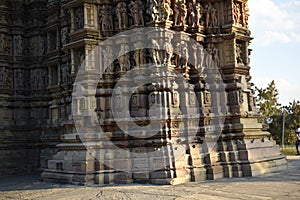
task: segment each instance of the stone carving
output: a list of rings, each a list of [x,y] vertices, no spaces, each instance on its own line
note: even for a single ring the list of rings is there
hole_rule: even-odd
[[[164,55],[164,64],[171,64],[171,59],[173,56],[173,47],[171,43],[169,42],[171,41],[167,41],[164,43],[164,47],[165,51],[162,52],[166,53]]]
[[[146,64],[146,53],[145,51],[147,50],[143,49],[136,49],[134,53],[135,66],[138,66],[136,67]]]
[[[144,26],[144,14],[143,16],[144,5],[142,1],[140,0],[134,0],[136,1],[131,1],[130,4],[131,15],[133,19],[133,25],[136,26]]]
[[[129,48],[127,44],[121,44],[121,46],[118,58],[119,63],[120,67],[120,71],[128,71],[130,68],[130,59]]]
[[[128,18],[127,7],[125,2],[120,2],[117,4],[116,11],[116,12],[118,20],[118,25],[119,29],[126,29],[128,26]]]
[[[63,45],[67,44],[68,34],[69,32],[68,27],[65,27],[61,29],[61,38],[62,44],[65,44]]]
[[[157,1],[160,1],[158,0],[153,0],[152,2],[151,0],[150,6],[151,10],[150,14],[152,18],[152,21],[156,22],[160,22],[161,20],[161,12],[160,7]]]
[[[112,64],[113,59],[113,55],[112,48],[108,46],[102,50],[103,60],[103,66],[105,70],[105,72],[109,72],[109,73],[114,71],[113,66],[113,62]]]
[[[233,4],[233,16],[234,24],[238,25],[242,25],[242,7],[240,3],[236,2],[237,3]]]
[[[29,40],[30,47],[29,50],[32,56],[41,56],[43,55],[45,50],[44,46],[44,42],[45,42],[44,38],[40,37],[34,37]]]
[[[0,67],[0,88],[9,87],[11,87],[12,79],[12,77],[9,69],[5,67]]]
[[[188,21],[188,25],[193,28],[196,26],[197,22],[196,19],[197,21],[196,15],[196,11],[193,3],[191,2],[190,1],[188,8],[188,16],[189,14]]]
[[[64,65],[61,66],[61,72],[62,82],[65,84],[69,83],[70,79],[70,71],[68,66],[64,64]]]
[[[180,20],[181,18],[180,24],[183,26],[187,25],[186,24],[187,12],[187,8],[185,4],[183,3],[182,2],[180,9],[181,16],[180,14],[181,17]]]
[[[31,89],[36,90],[45,89],[46,86],[47,88],[48,82],[48,78],[47,71],[42,69],[33,69],[31,72],[30,77],[31,75],[30,81]]]
[[[244,21],[243,19],[244,23],[244,26],[247,28],[249,28],[249,23],[248,25],[249,17],[249,9],[248,4],[246,1],[245,3],[244,6],[245,4],[244,9]]]
[[[200,53],[204,53],[198,48],[202,48],[203,50],[203,47],[201,46],[195,45],[197,44],[191,44],[193,45],[188,48],[190,48],[190,52],[192,52],[191,56],[190,54],[192,62],[192,63],[196,69],[201,69],[201,64],[203,61],[201,59],[202,54]]]
[[[65,181],[82,184],[103,184],[118,181],[124,183],[139,182],[174,183],[183,181],[194,181],[221,177],[234,174],[248,176],[252,175],[251,167],[258,163],[264,166],[270,166],[276,157],[276,170],[283,161],[270,142],[259,143],[270,136],[260,130],[260,125],[254,122],[255,116],[248,118],[240,112],[253,104],[249,89],[244,88],[243,96],[239,97],[240,84],[235,84],[232,76],[249,73],[231,62],[248,63],[248,45],[251,39],[247,30],[229,29],[233,23],[233,2],[237,2],[242,6],[241,10],[240,24],[246,27],[245,0],[107,0],[58,0],[55,6],[47,7],[47,2],[51,5],[54,1],[38,0],[22,1],[20,10],[16,8],[14,3],[7,3],[7,7],[1,7],[0,24],[2,25],[0,33],[0,51],[7,51],[10,55],[0,53],[0,68],[1,106],[7,108],[13,115],[13,119],[4,120],[4,131],[14,128],[8,138],[14,138],[26,128],[28,142],[43,141],[43,145],[34,145],[30,152],[37,154],[26,163],[15,161],[16,165],[0,165],[0,174],[10,170],[16,173],[16,168],[9,169],[9,166],[19,166],[25,169],[32,169],[42,163],[43,175],[44,180]],[[73,79],[81,63],[87,70],[83,78],[98,78],[91,67],[90,60],[83,61],[93,45],[100,44],[106,37],[130,28],[143,26],[150,27],[173,28],[183,34],[169,39],[154,31],[141,35],[136,31],[132,36],[137,36],[132,39],[124,35],[103,47],[104,57],[90,57],[96,61],[106,62],[99,64],[108,72],[101,77],[98,90],[92,92],[90,97],[85,95],[78,98],[78,102],[70,96],[72,92],[71,65]],[[112,145],[95,141],[98,148],[95,153],[102,157],[99,161],[85,160],[86,150],[80,142],[74,125],[76,112],[72,113],[73,107],[88,120],[93,118],[86,116],[96,110],[102,120],[88,121],[85,125],[97,123],[106,132],[104,136],[124,150],[120,155],[108,152]],[[146,124],[148,115],[146,108],[150,108],[149,104],[154,104],[150,111],[167,116],[166,120],[151,118],[151,123],[156,122],[160,127],[159,133],[147,138],[134,138],[133,132],[126,133],[115,123],[119,121],[112,111],[112,104],[116,104],[118,112],[122,112],[126,104],[130,103],[130,98],[124,103],[124,92],[132,96],[132,103],[135,109],[132,115],[139,124]],[[153,72],[164,84],[153,84],[154,90],[146,84],[136,90],[130,83],[140,83],[140,79],[125,80],[125,86],[118,94],[117,100],[111,99],[111,93],[118,82],[122,82],[123,71],[146,62],[150,63],[152,59],[157,65],[167,65]],[[224,94],[218,92],[222,87],[214,84],[215,76],[210,79],[209,74],[202,75],[204,67],[211,66],[212,59],[221,68],[220,61],[224,61],[227,70],[223,70]],[[50,32],[54,32],[57,37],[57,50],[44,55],[44,39],[55,40],[48,37]],[[130,47],[128,41],[136,48],[143,45],[134,45],[150,38],[154,39],[153,43],[144,41],[148,49],[126,52]],[[214,133],[221,134],[212,155],[207,147],[212,143],[209,139]],[[189,35],[209,49],[209,54],[204,54],[203,47],[188,45]],[[222,158],[232,150],[227,145],[241,144],[236,152],[234,159]],[[213,112],[224,115],[226,121],[215,128],[215,118],[219,118]],[[121,162],[129,165],[130,170],[120,171],[114,167]],[[171,58],[178,72],[187,80],[182,82],[172,69]],[[157,170],[147,170],[165,160],[167,165]],[[23,150],[22,143],[9,140],[9,148],[21,144],[19,151]],[[200,107],[195,111],[201,115],[196,117],[191,109],[195,106],[198,98]],[[174,154],[182,151],[186,159],[176,160]],[[210,34],[218,32],[218,18],[227,26],[220,27],[220,34]],[[188,62],[189,57],[197,68],[189,70]],[[109,161],[112,165],[98,165],[102,158]],[[235,106],[225,100],[228,96],[236,101]],[[162,149],[155,152],[155,159],[150,158],[149,151]],[[120,120],[126,127],[130,119],[126,117]],[[184,146],[182,150],[172,145],[174,141]],[[261,138],[249,146],[250,142],[249,137]],[[56,149],[52,144],[60,142],[59,135],[64,140]],[[15,18],[22,18],[19,26],[13,24]],[[142,77],[149,78],[147,70],[141,70]],[[113,52],[114,43],[121,46],[119,50]],[[236,41],[242,46],[236,49],[232,41]],[[224,106],[224,111],[217,106],[218,100],[222,100],[219,105]],[[251,163],[247,162],[247,154],[252,155]],[[262,150],[268,153],[261,156],[256,153]],[[176,81],[179,86],[176,88],[169,85]],[[68,36],[68,30],[79,32],[70,34],[70,42]],[[52,140],[50,136],[55,133],[56,142]],[[53,157],[52,148],[59,153]],[[192,171],[187,169],[193,169],[193,176],[186,178]],[[224,167],[223,171],[218,167],[221,162]],[[10,82],[10,77],[14,77],[14,85]],[[7,89],[9,85],[14,86],[12,91]],[[143,152],[137,157],[132,153]],[[204,55],[208,55],[210,60],[204,59]],[[9,75],[13,68],[14,76]],[[84,31],[78,31],[83,28],[89,28]],[[210,143],[204,144],[204,138]],[[204,73],[214,72],[209,69]],[[170,166],[169,159],[174,161]],[[26,55],[26,47],[30,51]],[[62,28],[54,30],[55,26]],[[112,58],[117,58],[112,64]],[[53,87],[46,88],[51,83]],[[22,53],[27,57],[21,58]],[[96,139],[89,133],[90,138]],[[99,26],[99,30],[92,30]],[[93,171],[92,166],[97,166]]]
[[[200,71],[199,72],[200,76],[204,76],[204,70],[205,64],[204,66],[205,62],[205,54],[203,46],[201,45],[198,50],[199,50],[199,56],[198,58],[199,62],[198,66],[200,67],[198,67]]]
[[[23,19],[19,18],[13,20],[13,24],[16,26],[22,26],[24,23]]]
[[[179,10],[180,6],[180,2],[175,2],[174,9],[174,24],[175,26],[179,26],[180,24],[180,8]]]
[[[204,10],[205,14],[205,24],[206,28],[210,27],[214,27],[218,25],[217,12],[215,8],[213,8],[213,6],[209,3],[208,2],[205,6]]]
[[[7,20],[5,16],[1,16],[0,20],[0,24],[5,24],[6,25],[7,24]]]
[[[82,7],[78,7],[80,8],[75,9],[75,28],[78,29],[82,29],[84,26],[84,12]]]
[[[16,88],[21,89],[28,88],[29,79],[25,77],[25,70],[23,69],[16,69],[15,72],[15,82]]]
[[[160,46],[156,40],[152,40],[152,56],[153,62],[157,65],[162,64],[161,55],[160,48],[161,50]]]
[[[113,30],[113,23],[112,10],[111,12],[112,7],[108,5],[103,5],[100,10],[99,18],[99,22],[101,25],[101,31],[109,31]]]
[[[168,21],[170,20],[170,16],[173,15],[173,10],[171,8],[170,4],[171,4],[170,0],[165,0],[163,6],[163,14],[164,18],[163,16],[164,21]]]
[[[174,64],[175,66],[179,66],[180,62],[181,48],[181,43],[179,42],[177,42],[174,48],[174,53],[175,51],[174,57],[173,61],[174,59]]]
[[[180,60],[180,64],[181,68],[186,68],[188,67],[189,53],[188,47],[185,45],[184,45],[181,50],[182,50],[182,55],[183,55]]]
[[[190,46],[192,54],[192,61],[195,66],[197,66],[198,58],[197,60],[198,54],[198,48],[196,44],[192,44],[192,46]]]
[[[175,2],[174,9],[174,25],[177,26],[185,26],[186,24],[187,13],[188,14],[187,8],[184,2],[178,0]]]
[[[14,37],[15,51],[17,55],[22,55],[23,53],[23,40],[21,35],[18,35]]]
[[[201,24],[202,12],[202,8],[200,3],[198,3],[195,5],[196,15],[196,24],[198,28]]]
[[[243,62],[243,53],[241,47],[242,49],[242,45],[240,44],[236,44],[236,60],[238,64],[242,64]]]
[[[219,53],[219,49],[214,46],[213,47],[211,51],[212,56],[212,60],[213,60],[215,65],[218,67],[220,67],[220,60]]]
[[[0,53],[2,53],[6,54],[10,52],[10,49],[9,40],[6,34],[4,33],[0,33]]]

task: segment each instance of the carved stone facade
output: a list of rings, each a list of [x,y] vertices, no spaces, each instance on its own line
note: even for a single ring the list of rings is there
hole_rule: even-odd
[[[20,0],[8,1],[2,0],[0,8],[0,102],[0,158],[6,161],[0,164],[0,175],[21,173],[41,172],[44,180],[84,184],[126,183],[135,182],[168,183],[174,184],[184,182],[230,177],[250,176],[282,169],[286,163],[277,146],[268,132],[262,132],[262,126],[257,121],[258,116],[251,88],[249,45],[252,39],[248,27],[248,11],[247,0],[88,0],[36,0],[26,1]],[[131,151],[146,152],[150,149],[167,147],[166,136],[155,138],[161,142],[137,141],[124,135],[113,123],[110,101],[111,96],[108,92],[125,72],[147,63],[154,63],[158,65],[171,66],[184,76],[190,84],[179,86],[172,86],[173,91],[168,91],[155,84],[139,88],[129,101],[131,115],[137,119],[136,124],[143,126],[150,122],[146,118],[150,107],[159,113],[162,109],[155,110],[159,106],[173,105],[169,113],[180,115],[179,103],[183,102],[189,108],[194,107],[197,99],[200,107],[199,127],[211,124],[213,106],[211,93],[203,73],[210,60],[214,61],[220,72],[226,88],[226,97],[223,102],[226,108],[226,120],[215,150],[208,153],[200,139],[210,132],[198,128],[194,121],[178,119],[165,122],[171,131],[170,140],[178,138],[182,127],[188,127],[189,131],[197,132],[199,140],[189,143],[184,158],[173,163],[168,163],[161,169],[154,171],[144,170],[157,161],[134,157]],[[71,110],[73,84],[80,65],[93,48],[109,37],[124,31],[141,27],[161,27],[180,32],[186,37],[180,38],[169,38],[167,42],[154,37],[151,49],[138,49],[143,40],[137,37],[132,41],[125,37],[116,42],[120,47],[118,61],[111,63],[102,63],[106,66],[104,82],[100,82],[96,97],[98,101],[86,101],[82,98],[72,102],[80,108],[96,110],[100,124],[111,135],[113,141],[121,143],[128,149],[126,155],[109,155],[104,149],[98,150],[104,159],[110,159],[128,167],[128,172],[121,172],[107,166],[91,157],[81,142],[74,125]],[[109,59],[113,55],[110,46],[101,47],[102,55]],[[203,48],[188,46],[189,37],[195,39]],[[172,153],[166,150],[158,159],[158,163],[170,157]],[[194,67],[189,64],[188,59],[196,61],[200,57],[200,62],[196,62],[197,68],[202,70],[195,72]],[[181,86],[187,94],[183,97],[175,90]],[[123,107],[121,99],[115,102],[119,110]],[[137,50],[128,52],[130,42]],[[164,95],[168,96],[169,102],[161,100]],[[182,58],[173,52],[181,52]],[[165,51],[159,50],[163,43]],[[171,41],[175,41],[177,45],[173,46]],[[204,56],[204,51],[209,53]]]

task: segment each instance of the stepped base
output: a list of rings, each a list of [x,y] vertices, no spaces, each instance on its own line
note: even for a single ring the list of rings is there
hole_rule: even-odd
[[[209,180],[214,180],[223,178],[246,177],[256,176],[262,174],[283,170],[287,168],[287,162],[284,156],[280,154],[279,148],[271,139],[266,138],[262,139],[251,139],[223,141],[218,142],[218,152],[213,152],[204,154],[200,152],[202,148],[201,144],[191,145],[190,153],[183,156],[164,168],[165,169],[150,171],[149,162],[139,162],[145,158],[139,159],[130,157],[121,159],[119,154],[112,162],[120,164],[120,160],[127,168],[126,172],[118,171],[97,161],[85,150],[61,150],[54,158],[48,162],[48,168],[42,174],[42,178],[47,181],[73,184],[90,185],[143,183],[158,184],[169,184],[174,185],[189,182],[193,182]],[[165,156],[157,159],[165,160]]]

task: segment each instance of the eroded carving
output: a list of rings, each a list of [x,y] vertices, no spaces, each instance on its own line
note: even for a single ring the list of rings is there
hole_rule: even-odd
[[[131,15],[133,19],[133,25],[136,26],[144,26],[145,22],[144,24],[144,14],[143,16],[144,5],[142,1],[140,0],[133,0],[135,1],[131,1],[130,4]]]

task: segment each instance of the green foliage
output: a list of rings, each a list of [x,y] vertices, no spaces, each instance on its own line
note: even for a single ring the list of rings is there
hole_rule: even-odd
[[[285,144],[294,144],[296,140],[296,136],[295,133],[296,127],[300,122],[300,102],[293,101],[292,103],[289,103],[289,106],[285,107],[287,112],[286,120],[285,127],[286,125],[285,132]]]
[[[272,134],[273,138],[280,144],[282,143],[282,137],[283,119],[283,115],[285,115],[285,131],[284,144],[288,145],[292,145],[296,142],[296,137],[295,133],[296,127],[300,122],[300,102],[297,102],[293,101],[293,102],[288,105],[289,106],[284,106],[280,108],[281,111],[281,115],[276,115],[272,117],[273,121],[269,126],[269,130]]]
[[[261,113],[261,116],[259,120],[261,123],[265,123],[265,120],[269,117],[271,117],[279,114],[280,112],[279,107],[282,105],[278,102],[279,94],[279,93],[277,89],[276,88],[274,80],[272,82],[268,84],[267,88],[260,88],[260,89],[256,87],[255,88],[257,95],[257,99],[260,115]]]
[[[293,101],[287,106],[282,106],[278,101],[278,97],[279,93],[276,88],[274,80],[268,84],[267,88],[260,88],[255,87],[256,92],[257,96],[257,100],[260,114],[261,114],[259,121],[264,124],[266,123],[266,119],[271,118],[271,122],[268,126],[268,131],[272,133],[273,138],[278,144],[282,144],[282,135],[283,121],[283,117],[285,117],[285,131],[284,144],[289,145],[293,145],[296,140],[295,130],[297,125],[300,124],[300,102]]]

